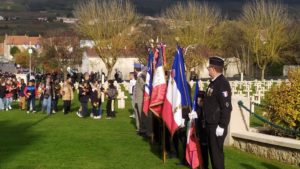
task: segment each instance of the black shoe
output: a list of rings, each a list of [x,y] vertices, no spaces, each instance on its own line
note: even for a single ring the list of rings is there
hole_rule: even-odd
[[[176,163],[176,165],[181,166],[188,166],[190,165],[186,162],[182,162],[182,161],[178,163]]]
[[[144,136],[145,133],[138,131],[137,130],[137,135],[142,136]]]

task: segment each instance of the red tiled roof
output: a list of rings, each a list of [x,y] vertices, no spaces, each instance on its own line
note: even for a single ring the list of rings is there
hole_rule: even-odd
[[[6,36],[5,40],[4,41],[6,44],[11,45],[29,45],[31,42],[31,45],[36,45],[41,43],[41,37],[31,37],[24,35],[26,36]]]
[[[3,56],[4,54],[4,43],[0,43],[0,56]]]

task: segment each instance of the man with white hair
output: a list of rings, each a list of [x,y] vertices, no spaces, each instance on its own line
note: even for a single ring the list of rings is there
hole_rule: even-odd
[[[144,114],[143,114],[142,110],[143,106],[144,88],[146,76],[146,74],[145,70],[147,70],[147,68],[143,68],[142,71],[137,74],[137,79],[136,84],[134,88],[133,96],[135,105],[135,112],[137,132],[139,134],[145,134],[146,130],[145,123],[142,123],[142,118]]]

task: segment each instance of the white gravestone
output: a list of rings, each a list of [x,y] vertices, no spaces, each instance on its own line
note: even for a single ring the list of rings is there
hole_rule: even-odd
[[[125,88],[125,91],[128,91],[129,85],[129,83],[125,81],[124,80],[123,84]]]
[[[198,81],[199,89],[201,91],[205,90],[204,89],[204,88],[203,84],[201,80]]]
[[[79,83],[77,81],[74,85],[74,86],[76,90],[78,94],[79,92]]]
[[[120,91],[117,97],[118,101],[118,108],[120,109],[124,109],[125,107],[125,99],[127,99],[127,96],[124,95],[124,92]]]
[[[245,97],[250,98],[250,96],[252,89],[251,91],[251,86],[250,85],[246,85],[246,91],[245,89],[246,95],[247,96]]]

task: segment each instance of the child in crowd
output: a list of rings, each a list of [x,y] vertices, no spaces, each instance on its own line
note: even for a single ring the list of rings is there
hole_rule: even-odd
[[[44,99],[44,95],[43,92],[45,88],[45,84],[43,82],[39,82],[41,83],[37,84],[37,87],[36,98],[40,99],[39,100],[38,106],[41,110],[43,99]]]
[[[4,105],[6,90],[5,79],[3,78],[1,78],[0,83],[0,111],[4,110]]]
[[[58,106],[57,108],[59,97],[60,97],[60,93],[61,87],[59,83],[59,80],[57,79],[53,82],[52,89],[52,113],[56,113],[58,110]]]
[[[26,97],[25,96],[24,91],[26,87],[26,85],[23,78],[22,80],[21,78],[21,81],[19,91],[19,107],[21,110],[25,110],[26,101]]]
[[[12,97],[13,101],[17,101],[18,99],[18,86],[19,88],[18,83],[19,83],[16,78],[12,78],[12,83],[13,91],[12,89],[13,96]]]
[[[101,92],[99,83],[96,81],[95,81],[91,84],[92,88],[91,95],[90,99],[91,99],[92,110],[91,117],[95,119],[101,119]]]
[[[113,83],[113,80],[109,80],[109,86],[107,90],[106,94],[108,98],[106,109],[107,113],[107,115],[106,119],[111,119],[111,117],[115,117],[115,115],[113,111],[112,112],[112,107],[113,101],[117,95],[117,90]]]
[[[78,111],[77,114],[78,117],[86,117],[88,114],[88,103],[90,96],[91,88],[88,82],[89,81],[85,81],[84,83],[83,81],[83,85],[79,88],[79,100],[81,104],[81,110]]]
[[[5,107],[6,111],[10,110],[12,109],[11,105],[13,100],[13,92],[14,88],[12,84],[12,81],[11,80],[7,80],[6,87],[5,103]]]
[[[36,112],[35,109],[35,101],[36,91],[35,82],[34,80],[30,80],[28,86],[25,87],[24,94],[27,99],[27,113],[31,113],[29,112],[32,110],[34,114]],[[33,108],[31,109],[30,108],[31,106]]]
[[[43,98],[42,111],[44,112],[46,109],[47,115],[50,115],[51,113],[51,109],[52,93],[52,83],[50,77],[49,77],[46,79],[45,88],[43,92]]]

